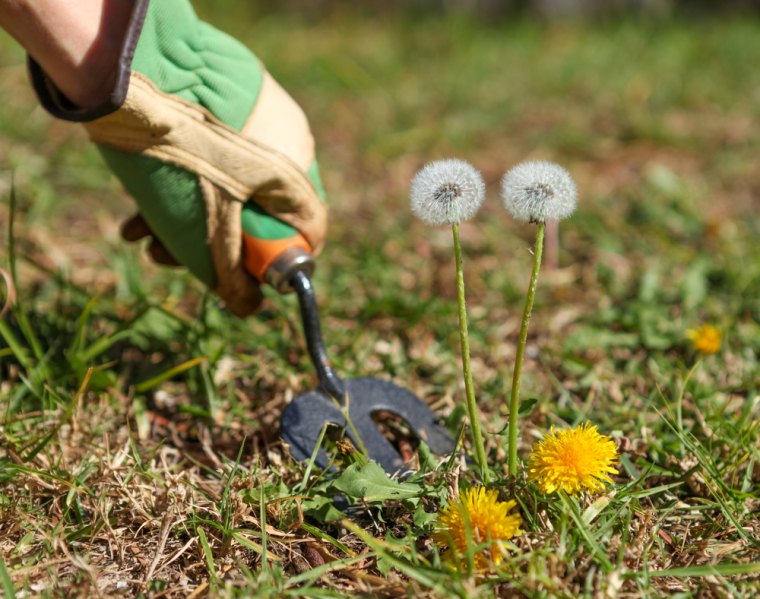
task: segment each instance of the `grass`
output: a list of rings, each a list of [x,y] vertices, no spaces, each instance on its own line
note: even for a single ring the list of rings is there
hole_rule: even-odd
[[[414,172],[430,159],[456,155],[481,168],[491,191],[480,217],[461,227],[470,302],[472,365],[496,487],[517,502],[525,524],[510,557],[489,577],[474,578],[447,568],[429,538],[435,515],[453,484],[473,484],[476,474],[422,453],[420,472],[399,483],[358,460],[333,479],[292,461],[278,439],[278,416],[289,397],[315,386],[293,298],[272,295],[259,317],[240,322],[227,314],[186,274],[150,266],[138,250],[118,241],[118,223],[132,208],[78,128],[51,121],[32,101],[19,48],[0,35],[0,157],[0,267],[15,270],[19,302],[0,324],[0,577],[4,595],[287,596],[399,595],[654,596],[754,596],[760,579],[758,548],[760,282],[757,135],[760,37],[757,17],[655,23],[630,21],[593,26],[520,22],[485,24],[460,16],[333,12],[316,21],[285,13],[258,14],[244,2],[197,2],[200,13],[247,42],[306,108],[319,141],[322,172],[331,197],[331,236],[315,277],[329,351],[340,374],[388,377],[412,389],[446,417],[454,435],[462,414],[453,263],[446,231],[431,231],[410,216],[405,195]],[[543,496],[522,478],[506,478],[505,408],[530,265],[531,229],[511,222],[496,200],[496,183],[505,169],[524,158],[554,159],[573,173],[581,190],[579,211],[561,226],[558,266],[545,268],[537,290],[522,379],[523,403],[520,458],[547,429],[590,420],[617,441],[623,456],[615,486],[598,496],[577,500]],[[725,333],[722,351],[707,358],[681,389],[694,360],[684,332],[704,322],[716,323]],[[11,189],[15,194],[13,257],[8,253]],[[350,508],[332,502],[336,494],[347,498]]]

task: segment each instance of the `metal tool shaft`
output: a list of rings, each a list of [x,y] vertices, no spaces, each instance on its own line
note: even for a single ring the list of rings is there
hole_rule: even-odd
[[[310,355],[318,376],[320,389],[343,404],[345,394],[345,387],[343,382],[330,365],[321,332],[320,322],[313,285],[308,274],[301,270],[296,270],[289,279],[290,284],[297,294],[307,346]]]

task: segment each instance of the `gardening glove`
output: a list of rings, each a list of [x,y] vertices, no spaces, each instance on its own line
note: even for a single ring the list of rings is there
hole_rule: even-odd
[[[43,106],[55,117],[82,122],[107,163],[138,204],[141,215],[128,221],[122,233],[130,240],[153,234],[162,243],[150,245],[151,254],[162,263],[180,262],[224,299],[230,311],[241,316],[249,315],[262,301],[258,281],[248,273],[253,270],[260,280],[277,250],[292,243],[316,254],[321,250],[326,232],[326,211],[314,153],[314,143],[304,114],[244,45],[198,19],[188,0],[135,0],[110,101],[94,109],[83,110],[70,103],[31,58],[29,62],[32,82]]]

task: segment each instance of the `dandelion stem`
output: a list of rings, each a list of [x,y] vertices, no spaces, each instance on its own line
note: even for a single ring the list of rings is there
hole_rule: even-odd
[[[466,403],[470,424],[475,457],[484,484],[488,482],[488,472],[486,454],[481,432],[480,417],[476,403],[470,361],[470,352],[468,334],[468,324],[462,261],[462,255],[458,223],[452,223],[452,228],[455,256],[457,283],[457,294],[459,318],[459,328],[462,359],[465,383]]]
[[[523,314],[514,368],[509,409],[508,442],[508,461],[509,473],[513,476],[517,476],[517,452],[518,420],[520,381],[525,348],[527,339],[528,327],[531,315],[542,257],[545,222],[539,222],[537,226],[534,254],[534,262]]]

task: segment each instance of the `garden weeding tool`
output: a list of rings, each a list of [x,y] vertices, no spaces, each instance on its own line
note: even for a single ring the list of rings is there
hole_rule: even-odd
[[[404,467],[402,457],[377,427],[372,415],[381,412],[387,412],[402,418],[420,440],[424,441],[435,454],[444,455],[453,452],[456,444],[426,404],[410,391],[391,382],[369,377],[342,380],[330,365],[322,337],[314,289],[310,277],[314,269],[314,262],[308,242],[294,229],[271,216],[264,221],[274,221],[274,226],[260,227],[262,213],[249,206],[244,209],[243,222],[246,268],[259,280],[269,284],[280,293],[295,291],[298,298],[307,347],[319,380],[318,389],[298,395],[286,408],[282,416],[281,433],[295,459],[302,461],[310,458],[320,439],[323,427],[328,423],[341,427],[357,447],[363,447],[369,457],[377,462],[390,474]],[[320,447],[314,464],[323,469],[328,466],[328,456]]]

